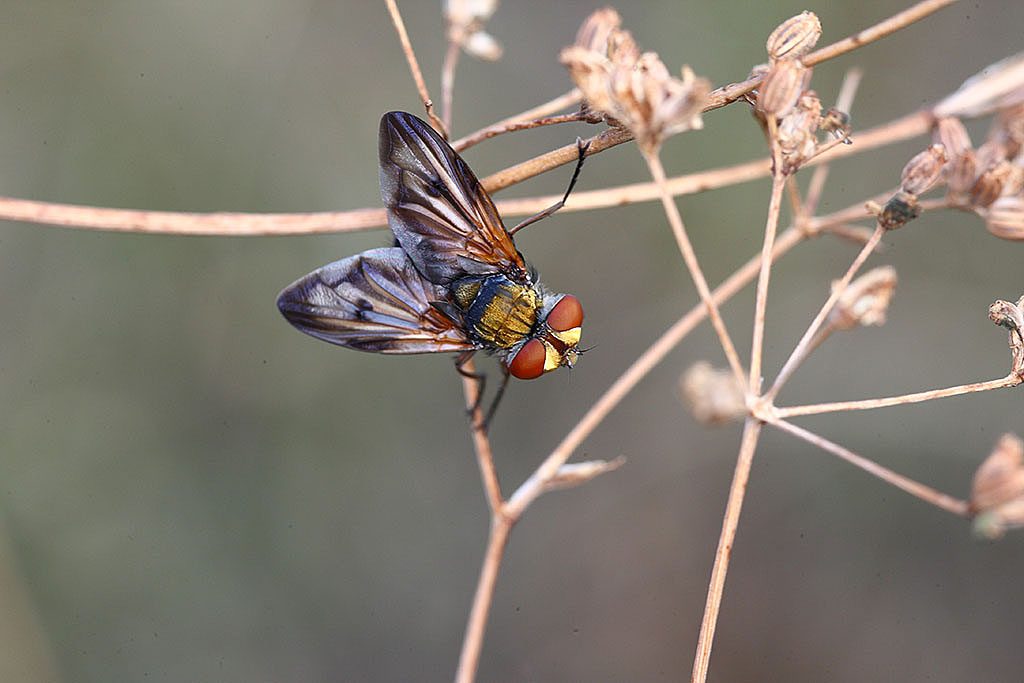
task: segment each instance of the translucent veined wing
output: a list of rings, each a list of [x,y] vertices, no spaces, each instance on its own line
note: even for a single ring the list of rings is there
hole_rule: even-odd
[[[467,275],[483,275],[500,272],[519,282],[526,282],[529,277],[523,257],[518,252],[493,203],[468,165],[428,124],[415,116],[404,112],[388,112],[381,120],[379,138],[380,178],[382,199],[387,207],[390,225],[398,241],[420,271],[433,282],[444,285]]]
[[[305,276],[282,291],[277,300],[279,309],[288,321],[301,331],[328,342],[364,351],[399,354],[463,351],[476,348],[457,323],[433,306],[430,302],[446,300],[447,294],[443,289],[422,277],[401,247],[370,250],[327,265]]]

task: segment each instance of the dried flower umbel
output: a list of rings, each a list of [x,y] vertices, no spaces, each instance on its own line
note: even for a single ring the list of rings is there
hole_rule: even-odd
[[[847,330],[859,326],[880,326],[885,323],[886,315],[898,281],[896,270],[890,266],[881,266],[871,270],[852,281],[840,297],[830,316],[830,326],[836,330]]]
[[[499,60],[504,50],[499,42],[492,36],[483,30],[484,25],[497,9],[498,0],[444,0],[444,12],[448,25],[448,39],[472,56],[489,61]]]
[[[641,54],[629,32],[619,28],[619,15],[600,9],[585,22],[577,37],[577,43],[563,50],[560,59],[583,94],[588,106],[629,129],[643,150],[654,151],[666,137],[680,132],[703,127],[700,115],[711,87],[708,80],[696,77],[689,67],[683,66],[680,78],[674,78],[655,53],[651,52]]]

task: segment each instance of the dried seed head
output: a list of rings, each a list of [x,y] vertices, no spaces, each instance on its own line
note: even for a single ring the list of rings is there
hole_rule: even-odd
[[[893,296],[898,279],[895,269],[890,266],[881,266],[873,269],[852,281],[846,290],[840,297],[830,317],[830,323],[835,330],[847,330],[859,326],[880,326],[885,323],[887,310]],[[833,282],[833,289],[839,283]]]
[[[989,308],[989,317],[991,321],[997,325],[1008,329],[1011,333],[1015,333],[1019,335],[1024,331],[1024,298],[1015,303],[1003,300],[998,300],[992,303]]]
[[[876,216],[880,226],[887,230],[892,230],[900,228],[919,216],[921,212],[920,203],[915,195],[900,191],[896,193],[881,209]]]
[[[972,148],[972,144],[968,132],[963,124],[959,119],[952,117],[946,117],[937,120],[933,131],[933,142],[943,145],[950,160],[954,159]]]
[[[1001,109],[1017,105],[1024,101],[1024,53],[1020,53],[988,66],[967,80],[953,93],[937,104],[932,111],[939,117],[952,116],[975,117]]]
[[[989,139],[996,139],[1003,143],[1006,149],[1006,158],[1011,159],[1017,156],[1024,147],[1024,103],[1019,103],[999,110],[993,122],[989,137]]]
[[[1002,194],[1004,187],[1014,174],[1014,166],[1006,161],[1002,161],[982,173],[970,190],[970,197],[971,205],[977,207],[987,207],[994,203]]]
[[[806,91],[801,97],[796,107],[779,122],[777,137],[786,173],[792,173],[815,154],[817,147],[817,132],[821,119],[821,102],[814,91]]]
[[[778,26],[770,35],[767,41],[766,46],[769,57],[772,61],[791,58],[800,58],[809,52],[816,44],[822,33],[821,23],[816,15],[809,11],[805,11],[800,14],[788,19]]]
[[[621,18],[617,11],[609,7],[594,11],[582,24],[576,36],[574,45],[584,49],[607,55],[609,40],[612,34],[621,28]]]
[[[929,148],[913,157],[905,166],[901,175],[901,188],[904,192],[915,195],[922,194],[932,187],[940,178],[947,159],[946,150],[942,144],[933,144]]]
[[[1018,196],[1004,196],[993,203],[988,209],[985,215],[986,227],[990,233],[1000,238],[1008,240],[1024,240],[1024,197]]]
[[[448,38],[472,56],[489,61],[494,61],[500,58],[503,52],[502,46],[495,38],[483,30],[484,25],[497,9],[498,0],[444,0],[444,13],[448,26]]]
[[[1009,433],[1004,434],[991,453],[979,467],[974,476],[970,503],[972,512],[975,516],[974,530],[985,538],[999,538],[1009,529],[1024,526],[1024,444],[1018,436]]]
[[[747,412],[744,389],[736,380],[735,376],[728,369],[715,369],[707,361],[699,361],[689,368],[680,379],[680,388],[684,401],[696,420],[704,424],[716,425],[738,420],[745,416]]]
[[[785,59],[772,63],[758,91],[757,104],[757,109],[764,114],[778,118],[782,117],[789,113],[797,104],[801,95],[808,85],[811,73],[811,69],[805,66],[797,59]]]
[[[688,67],[683,66],[681,80],[673,77],[655,53],[640,53],[630,33],[618,28],[610,15],[595,20],[593,15],[580,30],[579,44],[563,49],[560,59],[567,66],[574,81],[583,93],[588,106],[629,128],[641,146],[653,150],[669,135],[702,127],[701,111],[712,86],[708,80],[696,77]],[[605,36],[605,49],[600,49],[601,36]]]

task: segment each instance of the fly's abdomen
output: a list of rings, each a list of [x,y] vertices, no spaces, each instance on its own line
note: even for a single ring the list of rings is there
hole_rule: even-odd
[[[532,287],[518,284],[503,276],[491,276],[479,284],[478,290],[467,310],[467,320],[474,334],[481,340],[500,348],[510,348],[531,334],[536,324],[538,312],[541,305],[541,298]]]

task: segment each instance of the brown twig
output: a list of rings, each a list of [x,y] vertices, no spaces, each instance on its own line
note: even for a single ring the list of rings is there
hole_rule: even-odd
[[[662,205],[673,231],[678,246],[701,299],[708,312],[711,321],[730,366],[738,381],[744,382],[745,374],[737,352],[709,288],[698,259],[694,251],[678,208],[666,185],[666,176],[657,151],[648,151],[641,148],[645,159],[656,184],[661,188]]]
[[[774,245],[781,207],[782,194],[786,186],[788,176],[782,172],[781,159],[778,155],[778,146],[773,134],[771,144],[777,159],[773,166],[776,170],[773,179],[760,262],[759,274],[756,292],[750,370],[748,387],[751,394],[756,396],[760,393],[762,356],[764,337],[767,299]]]
[[[490,510],[493,515],[500,515],[504,503],[497,473],[494,463],[491,445],[484,426],[484,415],[480,404],[479,383],[471,377],[462,374],[463,389],[467,408],[470,412],[471,424],[471,434],[485,492]],[[463,364],[462,369],[469,374],[475,373],[474,361],[470,360]]]
[[[534,119],[510,122],[501,125],[497,124],[490,126],[459,140],[453,147],[460,152],[493,137],[507,133],[570,122],[577,122],[598,123],[602,120],[600,116],[587,112],[574,112],[576,113],[548,116]]]
[[[816,434],[784,420],[778,419],[768,419],[769,424],[800,438],[833,454],[878,478],[932,505],[958,516],[965,517],[969,515],[969,506],[968,502],[950,496],[886,468],[879,464]]]
[[[170,234],[204,236],[281,236],[332,233],[367,230],[387,225],[384,208],[366,208],[343,211],[278,214],[231,212],[195,213],[121,209],[44,202],[0,196],[0,219],[73,228],[156,234]],[[901,141],[927,132],[933,117],[923,110],[858,134],[855,145],[839,147],[811,163],[825,163],[839,158]],[[767,160],[760,159],[732,166],[671,178],[667,183],[670,192],[675,196],[698,193],[768,176],[770,164]],[[574,192],[561,212],[589,210],[660,199],[660,190],[654,182],[645,182],[592,191]],[[503,216],[532,215],[550,206],[562,196],[551,195],[532,198],[498,201],[497,206]],[[528,173],[508,169],[481,180],[488,192],[495,192],[533,177]],[[539,173],[558,166],[545,154],[535,158],[534,172]],[[588,156],[601,151],[592,145],[588,150]],[[576,145],[571,145],[572,161],[576,160]],[[568,153],[569,145],[557,151]]]
[[[889,397],[840,402],[834,402],[787,407],[774,408],[774,414],[781,418],[846,411],[867,410],[910,404],[967,394],[998,389],[1014,387],[1020,385],[1024,380],[1014,372],[1004,377],[998,379]]]
[[[384,0],[397,33],[412,76],[426,113],[432,125],[443,137],[447,138],[447,128],[434,112],[433,105],[421,71],[400,13],[395,0]]]
[[[513,523],[512,518],[496,516],[492,518],[488,541],[467,625],[455,678],[456,683],[472,683],[476,675],[490,608],[493,598],[496,582]]]
[[[698,640],[691,679],[691,683],[702,683],[706,680],[717,621],[724,592],[724,586],[752,464],[762,425],[760,420],[748,418],[745,425],[733,478],[730,489],[706,599],[706,603]]]

